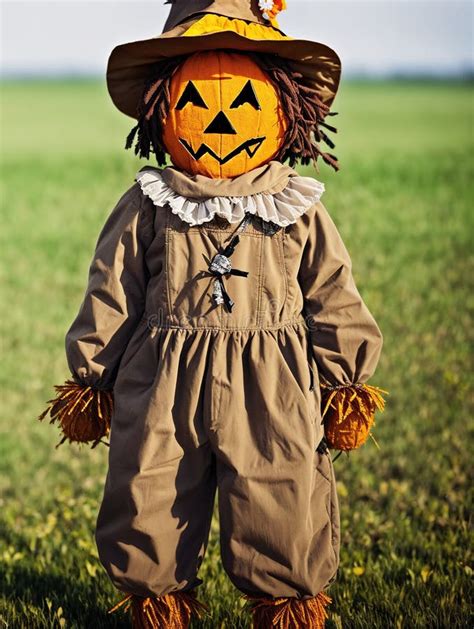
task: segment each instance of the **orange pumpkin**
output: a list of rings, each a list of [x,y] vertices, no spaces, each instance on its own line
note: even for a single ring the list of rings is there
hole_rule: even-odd
[[[268,77],[252,59],[242,54],[219,51],[197,53],[186,59],[171,78],[169,112],[163,122],[163,141],[174,165],[190,174],[201,174],[213,178],[233,178],[264,164],[274,158],[282,144],[287,124],[280,103],[278,92]]]

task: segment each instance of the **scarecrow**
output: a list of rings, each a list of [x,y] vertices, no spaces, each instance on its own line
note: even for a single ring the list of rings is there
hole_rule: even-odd
[[[96,244],[84,299],[66,337],[66,353],[71,375],[41,416],[60,424],[64,441],[109,444],[109,464],[95,534],[100,559],[114,585],[125,595],[114,609],[130,609],[134,627],[186,627],[208,607],[197,598],[198,572],[205,553],[216,494],[218,498],[221,555],[224,569],[245,600],[254,627],[323,627],[331,600],[326,591],[337,575],[340,542],[339,509],[330,448],[347,451],[362,446],[370,433],[376,409],[384,409],[383,390],[366,383],[377,367],[383,336],[353,282],[350,256],[332,219],[320,200],[325,184],[295,172],[293,165],[315,163],[319,158],[338,171],[338,159],[321,146],[335,147],[328,134],[337,130],[327,122],[340,79],[340,60],[334,51],[320,43],[292,39],[281,32],[275,19],[285,0],[174,0],[162,36],[117,46],[110,56],[107,75],[109,93],[119,110],[137,120],[125,143],[144,159],[153,154],[158,166],[142,167],[107,219]]]

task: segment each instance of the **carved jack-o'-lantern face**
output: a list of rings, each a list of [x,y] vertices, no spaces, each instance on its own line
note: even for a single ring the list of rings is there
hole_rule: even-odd
[[[281,107],[277,91],[267,76],[253,60],[243,54],[213,51],[193,54],[179,67],[171,79],[169,113],[163,122],[163,142],[173,162],[178,168],[193,174],[201,174],[214,178],[232,178],[268,162],[276,155],[282,143],[287,124]]]

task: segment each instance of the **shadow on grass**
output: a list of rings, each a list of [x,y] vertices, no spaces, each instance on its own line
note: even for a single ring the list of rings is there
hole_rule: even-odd
[[[91,579],[91,585],[78,582],[53,572],[38,572],[30,568],[18,566],[0,575],[0,589],[6,602],[2,604],[2,618],[8,627],[27,627],[31,629],[38,627],[64,626],[77,628],[92,627],[129,628],[130,624],[127,615],[119,612],[108,614],[108,609],[98,597],[104,598],[104,592],[99,593],[96,588],[100,581]],[[32,607],[35,611],[35,621],[32,617]],[[62,617],[67,622],[60,623]]]
[[[0,620],[8,627],[19,629],[43,629],[62,626],[77,629],[93,628],[98,629],[131,629],[130,614],[119,610],[111,615],[107,611],[116,603],[110,601],[109,592],[100,588],[101,579],[92,579],[90,584],[78,582],[53,572],[38,572],[33,569],[17,566],[0,575],[0,591],[3,599],[0,603]],[[201,620],[194,619],[190,626],[194,629],[206,629],[232,626],[233,629],[243,629],[249,626],[248,620],[231,618],[230,614],[221,609],[219,614],[206,616]],[[118,592],[117,601],[121,599],[122,594]]]

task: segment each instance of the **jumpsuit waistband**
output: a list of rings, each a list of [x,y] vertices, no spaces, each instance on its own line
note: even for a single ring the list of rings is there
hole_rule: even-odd
[[[144,312],[142,316],[142,321],[145,321],[147,326],[154,331],[165,330],[195,331],[200,330],[205,330],[219,332],[234,332],[255,331],[276,330],[287,327],[298,327],[303,326],[307,328],[308,324],[305,317],[301,314],[295,317],[277,323],[272,325],[254,326],[247,326],[243,325],[239,326],[207,325],[193,325],[181,323],[175,320],[161,317],[157,313]]]

